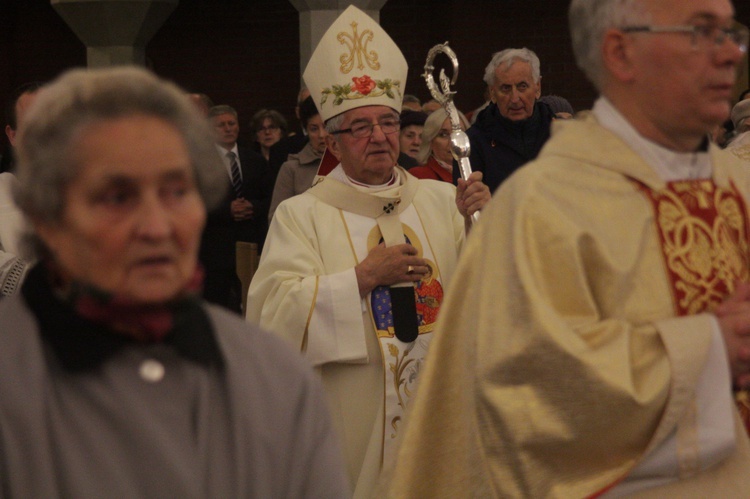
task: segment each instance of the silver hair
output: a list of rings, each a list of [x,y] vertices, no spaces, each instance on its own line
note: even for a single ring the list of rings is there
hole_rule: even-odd
[[[572,0],[569,8],[568,17],[574,55],[578,66],[597,89],[601,92],[605,75],[602,56],[602,45],[605,32],[610,29],[633,25],[650,24],[651,17],[647,7],[648,2],[640,0]]]
[[[484,80],[489,87],[495,85],[495,71],[501,64],[505,64],[505,69],[510,68],[514,62],[518,60],[526,62],[531,66],[532,77],[535,83],[539,83],[541,77],[540,66],[540,61],[537,55],[529,49],[525,48],[512,48],[503,50],[495,53],[490,62],[485,69]]]
[[[209,118],[225,114],[229,114],[233,115],[235,119],[238,119],[238,114],[235,108],[231,106],[227,105],[215,105],[210,108],[208,112],[208,116]]]
[[[440,108],[431,113],[426,120],[421,136],[422,140],[417,158],[418,164],[423,165],[427,163],[432,151],[431,146],[433,141],[437,136],[440,131],[443,124],[449,116],[447,112],[444,108]],[[458,111],[459,117],[465,129],[470,126],[468,121],[464,114]]]
[[[175,128],[186,143],[198,190],[207,208],[216,207],[224,196],[229,183],[224,166],[215,148],[213,135],[208,123],[183,91],[175,85],[160,79],[145,69],[133,67],[121,67],[105,69],[68,71],[40,91],[21,128],[17,151],[18,157],[17,173],[19,184],[14,196],[22,211],[32,219],[50,223],[59,222],[63,215],[66,190],[78,173],[75,148],[82,133],[96,124],[133,116],[142,115],[160,118]],[[35,235],[30,235],[28,251],[37,256],[46,249]]]

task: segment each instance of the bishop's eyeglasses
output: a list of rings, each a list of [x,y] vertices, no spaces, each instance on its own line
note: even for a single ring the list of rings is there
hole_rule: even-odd
[[[667,26],[628,26],[620,28],[623,33],[683,33],[692,36],[692,45],[695,50],[707,50],[722,46],[728,40],[735,44],[742,52],[746,52],[748,47],[749,32],[747,28],[741,26],[726,28],[713,25],[689,25]]]
[[[373,133],[374,127],[379,126],[383,134],[392,134],[398,132],[400,129],[400,120],[393,118],[384,119],[376,123],[371,123],[361,122],[353,124],[350,128],[338,130],[330,133],[334,135],[344,133],[349,133],[356,138],[363,138],[370,137]]]

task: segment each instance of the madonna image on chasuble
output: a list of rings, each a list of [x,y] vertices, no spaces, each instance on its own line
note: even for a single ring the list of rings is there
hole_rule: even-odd
[[[402,224],[405,235],[405,241],[417,248],[418,256],[427,260],[429,272],[414,286],[419,335],[413,343],[404,343],[395,336],[389,286],[380,286],[372,290],[370,304],[371,312],[380,345],[385,374],[385,413],[386,429],[384,437],[384,461],[392,451],[390,443],[394,440],[410,398],[414,392],[419,374],[426,354],[444,294],[439,271],[429,246],[424,247],[416,233],[407,224]],[[369,250],[384,241],[376,225],[369,234],[367,245]]]

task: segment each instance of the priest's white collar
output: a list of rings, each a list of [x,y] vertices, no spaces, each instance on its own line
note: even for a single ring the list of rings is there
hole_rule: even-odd
[[[387,190],[400,183],[399,172],[397,168],[394,168],[391,178],[386,183],[379,185],[370,185],[361,183],[350,178],[345,172],[341,164],[340,164],[328,174],[328,177],[360,190],[364,190],[368,192],[377,192]]]
[[[710,157],[707,152],[675,152],[641,136],[636,130],[612,104],[606,97],[599,97],[595,103],[592,112],[602,126],[617,135],[648,163],[665,182],[690,179],[711,178],[712,168]]]

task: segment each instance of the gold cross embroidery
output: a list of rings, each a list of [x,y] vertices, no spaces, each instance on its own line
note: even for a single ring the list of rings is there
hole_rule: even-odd
[[[354,59],[357,58],[357,66],[359,70],[364,69],[366,63],[372,69],[377,71],[380,67],[377,52],[373,51],[367,52],[367,44],[373,39],[374,35],[372,31],[367,28],[358,36],[357,22],[351,22],[352,34],[341,32],[337,35],[337,39],[342,45],[346,45],[350,53],[343,53],[340,57],[341,67],[341,71],[344,75],[348,73],[354,68]]]

